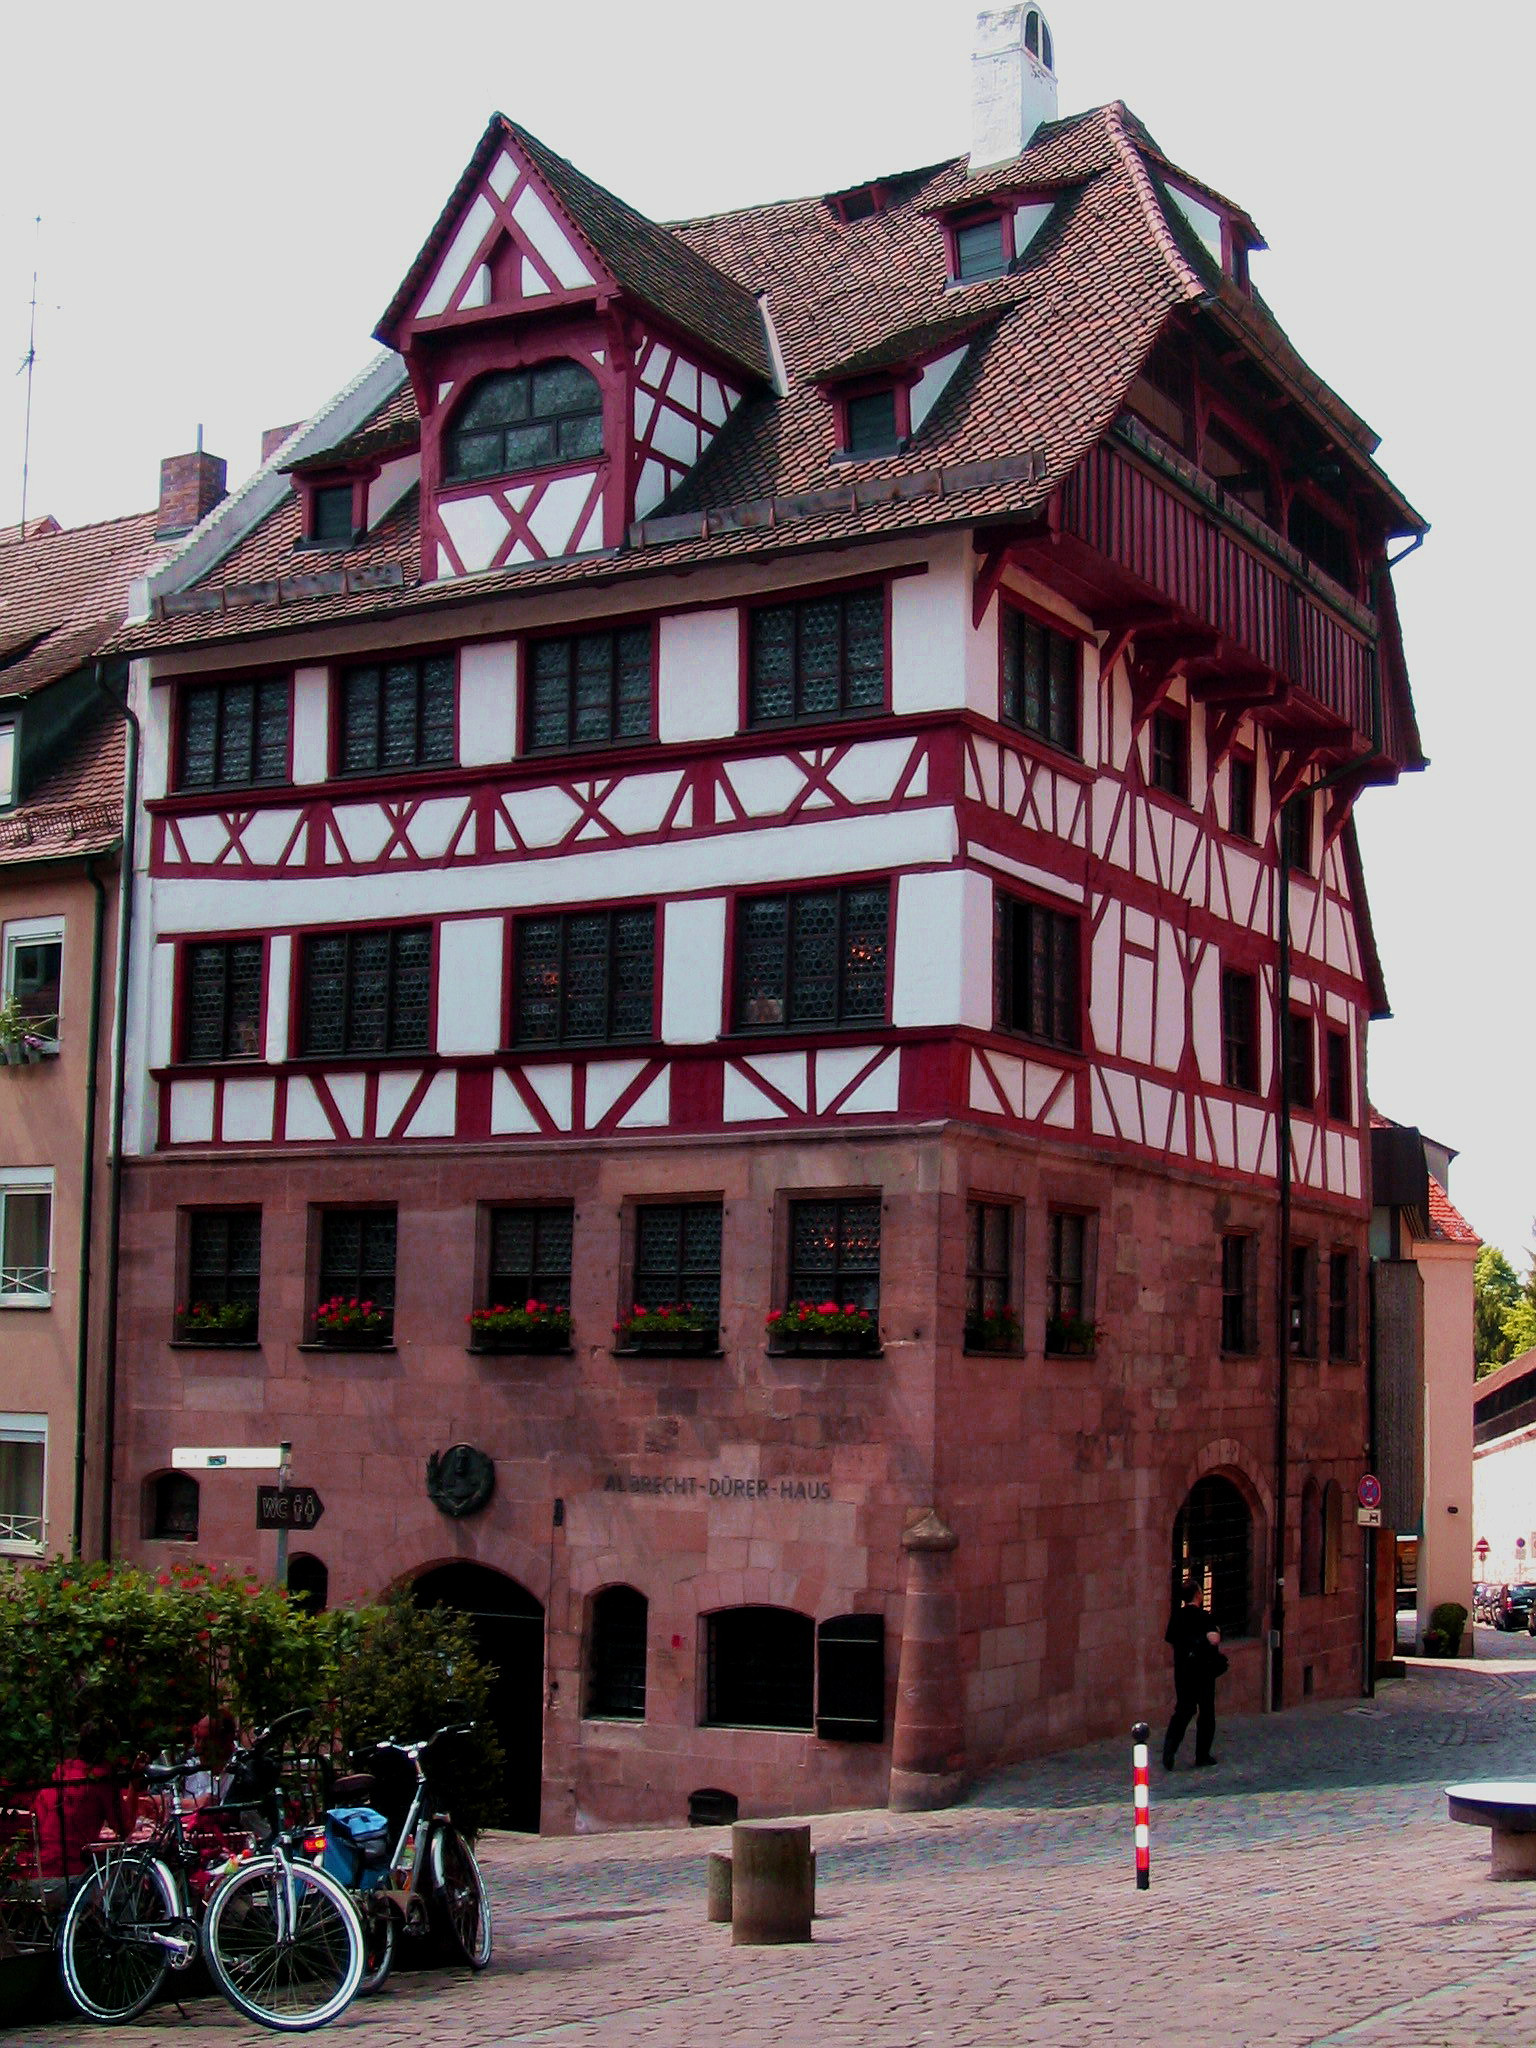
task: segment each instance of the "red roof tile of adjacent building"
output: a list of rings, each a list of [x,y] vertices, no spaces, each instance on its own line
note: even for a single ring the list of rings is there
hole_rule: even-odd
[[[125,742],[123,721],[105,707],[72,737],[64,759],[21,806],[0,813],[0,868],[108,851],[120,843],[124,811]]]
[[[1480,1245],[1483,1241],[1480,1236],[1465,1220],[1451,1202],[1445,1190],[1434,1177],[1429,1177],[1429,1231],[1431,1238],[1438,1241]]]
[[[77,527],[29,532],[27,540],[0,548],[0,698],[30,694],[91,660],[108,643],[127,612],[130,585],[166,557],[168,545],[155,539],[155,512]]]
[[[615,550],[424,584],[410,536],[371,535],[364,549],[329,556],[333,588],[283,584],[260,604],[219,598],[217,588],[312,567],[289,551],[295,516],[283,507],[204,580],[208,609],[176,602],[126,637],[138,649],[249,638],[338,619],[437,609],[574,583],[592,585],[730,558],[775,554],[921,530],[1034,516],[1110,429],[1147,354],[1176,309],[1198,303],[1266,366],[1296,406],[1349,446],[1361,484],[1377,491],[1398,531],[1423,524],[1370,460],[1371,433],[1305,366],[1266,309],[1212,271],[1159,196],[1163,159],[1138,121],[1117,103],[1044,126],[1020,158],[971,179],[966,158],[882,182],[888,206],[847,224],[826,196],[805,197],[657,227],[498,115],[380,327],[386,336],[403,317],[457,211],[505,138],[522,150],[625,289],[737,361],[752,355],[747,329],[765,302],[787,375],[783,397],[762,385],[751,392],[671,499]],[[817,376],[892,359],[889,353],[974,320],[968,355],[909,446],[898,454],[852,462],[837,457],[835,415]],[[1055,211],[1012,274],[959,285],[950,283],[941,211],[965,199],[1022,189],[1056,198]],[[347,571],[375,560],[381,548],[400,564],[387,587],[354,584]],[[399,392],[352,440],[405,421],[407,400]]]

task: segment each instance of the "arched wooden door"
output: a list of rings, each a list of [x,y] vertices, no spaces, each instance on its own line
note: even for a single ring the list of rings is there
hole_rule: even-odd
[[[506,1758],[505,1797],[507,1826],[536,1833],[540,1820],[544,1686],[544,1607],[525,1587],[506,1575],[481,1564],[465,1562],[440,1566],[423,1573],[412,1583],[412,1597],[419,1606],[443,1605],[466,1614],[471,1621],[477,1652],[495,1673],[491,1694],[491,1714]]]

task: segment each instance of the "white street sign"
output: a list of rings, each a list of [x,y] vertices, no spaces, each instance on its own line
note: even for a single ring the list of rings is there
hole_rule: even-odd
[[[1382,1527],[1382,1511],[1380,1507],[1362,1507],[1357,1508],[1357,1522],[1360,1527]]]
[[[171,1455],[172,1466],[176,1469],[279,1469],[283,1463],[284,1447],[193,1447],[173,1448]]]

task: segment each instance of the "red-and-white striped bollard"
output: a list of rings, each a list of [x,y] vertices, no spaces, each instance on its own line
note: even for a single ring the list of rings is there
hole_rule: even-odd
[[[1147,1724],[1139,1722],[1133,1727],[1133,1802],[1136,1884],[1139,1890],[1150,1889],[1150,1834],[1149,1729]]]

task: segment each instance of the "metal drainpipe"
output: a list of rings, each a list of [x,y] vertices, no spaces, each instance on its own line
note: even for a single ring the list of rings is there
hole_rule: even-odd
[[[118,1301],[128,975],[132,917],[141,726],[125,695],[119,698],[107,684],[100,661],[94,667],[94,682],[126,724],[125,803],[117,933],[110,1124],[107,1249],[103,1332],[104,1384],[102,1443],[102,1557],[112,1555],[113,1470],[115,1451]]]
[[[94,895],[87,1071],[82,1150],[82,1186],[80,1232],[80,1272],[77,1313],[76,1407],[73,1509],[71,1555],[77,1559],[83,1554],[87,1463],[92,1254],[94,1222],[95,1152],[101,1028],[101,1002],[106,892],[95,866],[95,856],[87,856],[84,867]]]

